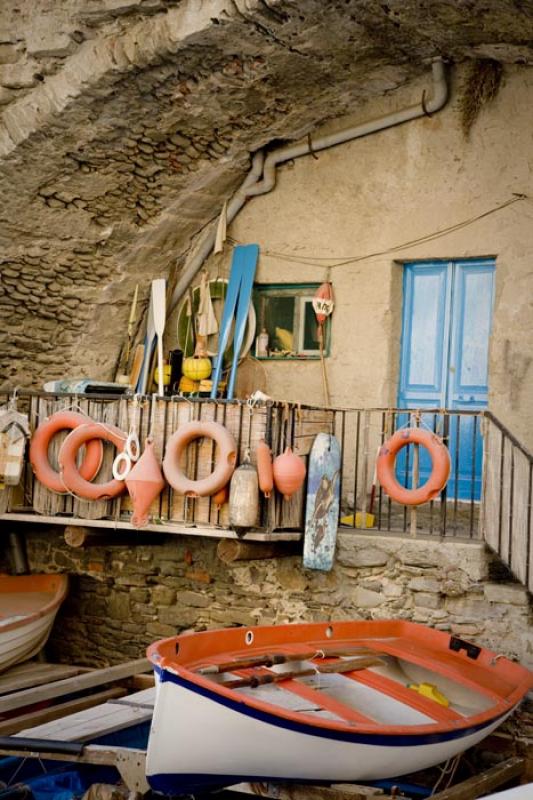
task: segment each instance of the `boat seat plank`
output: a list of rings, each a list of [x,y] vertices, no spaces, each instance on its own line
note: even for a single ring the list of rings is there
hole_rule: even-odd
[[[399,638],[383,640],[361,640],[361,644],[373,649],[378,654],[390,655],[404,661],[419,665],[455,681],[459,684],[486,695],[495,700],[499,701],[513,690],[513,686],[503,679],[500,674],[495,674],[493,678],[484,667],[479,666],[473,661],[466,659],[459,661],[454,653],[449,653],[429,647],[418,641],[414,643]]]
[[[122,705],[118,702],[107,702],[45,724],[23,730],[15,735],[19,737],[52,740],[59,740],[67,742],[95,740],[99,737],[151,720],[153,709],[140,706],[128,706]]]
[[[283,710],[297,713],[310,714],[322,718],[339,722],[343,721],[338,716],[321,708],[318,704],[312,702],[308,699],[302,698],[295,694],[285,690],[282,685],[275,684],[271,684],[266,686],[260,686],[256,688],[243,687],[235,690],[239,695],[270,704]]]
[[[323,710],[330,712],[343,721],[357,724],[376,725],[375,720],[363,715],[354,709],[349,707],[343,703],[330,697],[318,688],[303,682],[302,680],[288,680],[283,682],[283,688],[314,704]]]
[[[345,673],[345,677],[374,689],[387,696],[399,701],[424,714],[437,722],[456,722],[464,720],[463,716],[452,709],[423,696],[417,692],[385,676],[369,670],[363,670],[352,673]]]

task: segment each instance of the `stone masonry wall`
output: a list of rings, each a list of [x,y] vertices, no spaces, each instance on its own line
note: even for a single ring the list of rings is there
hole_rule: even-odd
[[[399,618],[432,625],[514,657],[533,668],[533,625],[527,592],[519,584],[503,583],[495,578],[493,559],[481,543],[446,542],[371,535],[340,534],[335,568],[328,574],[303,569],[300,555],[265,560],[245,561],[224,565],[216,556],[217,541],[189,536],[167,536],[150,545],[150,536],[144,533],[138,545],[122,544],[99,546],[74,549],[64,544],[61,529],[27,534],[28,555],[32,571],[60,571],[72,574],[69,598],[61,610],[49,644],[51,658],[89,665],[100,665],[142,656],[148,643],[184,629],[293,622],[310,620]]]

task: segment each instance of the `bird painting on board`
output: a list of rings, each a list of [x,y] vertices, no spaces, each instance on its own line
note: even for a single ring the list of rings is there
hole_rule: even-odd
[[[331,478],[323,474],[315,496],[315,502],[311,524],[314,529],[312,540],[314,550],[316,550],[326,535],[329,511],[335,499],[335,486],[341,470],[337,470]]]

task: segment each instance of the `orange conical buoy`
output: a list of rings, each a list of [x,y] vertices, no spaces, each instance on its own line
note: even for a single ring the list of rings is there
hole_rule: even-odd
[[[133,503],[134,513],[132,519],[133,526],[139,528],[148,524],[149,520],[148,511],[153,501],[159,496],[165,485],[165,481],[162,473],[160,464],[155,454],[153,442],[150,438],[145,441],[145,450],[126,478],[125,483]]]
[[[293,453],[291,448],[287,447],[282,455],[280,455],[273,461],[273,475],[276,488],[283,494],[285,499],[289,500],[292,495],[302,487],[306,473],[306,468],[302,458]]]
[[[260,440],[257,446],[256,451],[257,468],[259,483],[259,487],[265,498],[269,498],[271,494],[274,484],[272,458],[272,454],[269,446],[264,440]]]

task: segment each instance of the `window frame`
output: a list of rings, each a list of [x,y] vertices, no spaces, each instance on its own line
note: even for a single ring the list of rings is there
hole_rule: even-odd
[[[319,347],[315,350],[303,349],[305,338],[305,317],[306,305],[312,302],[315,293],[321,284],[317,282],[308,283],[267,283],[258,283],[254,284],[253,301],[256,309],[257,319],[257,336],[265,325],[264,320],[264,308],[263,299],[270,297],[295,297],[295,305],[293,323],[293,334],[297,342],[298,347],[296,355],[279,355],[255,356],[258,360],[267,361],[295,361],[320,360],[320,352]],[[328,317],[324,324],[324,357],[330,356],[330,341],[331,331],[330,318]]]

